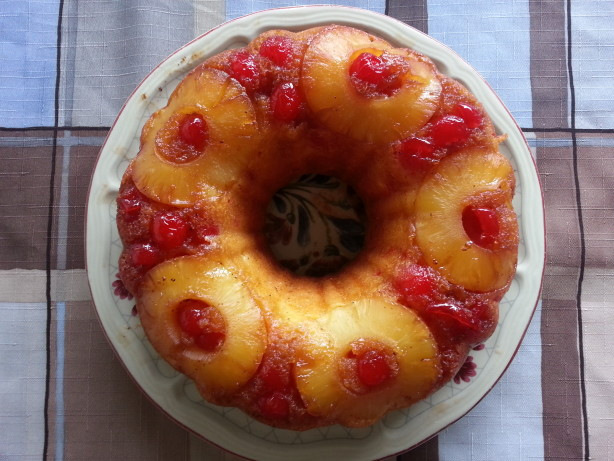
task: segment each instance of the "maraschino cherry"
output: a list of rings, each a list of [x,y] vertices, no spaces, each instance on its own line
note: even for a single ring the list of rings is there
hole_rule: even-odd
[[[294,51],[293,42],[290,38],[283,36],[272,36],[263,41],[259,49],[259,54],[264,57],[269,59],[278,66],[282,67],[286,67],[292,62]]]
[[[439,160],[440,156],[435,145],[429,140],[417,137],[411,137],[402,141],[397,148],[397,155],[402,166],[409,171],[419,171],[424,170]]]
[[[453,302],[430,305],[424,313],[425,317],[437,322],[449,335],[469,341],[478,341],[485,331],[493,326],[493,319],[489,314],[488,304],[479,301],[468,306],[463,306]]]
[[[491,245],[496,241],[500,231],[497,213],[495,210],[485,207],[480,207],[468,206],[463,210],[462,217],[463,226],[471,241],[480,246],[485,247]]]
[[[132,221],[138,217],[142,207],[143,196],[136,187],[131,187],[122,193],[118,199],[118,207],[120,212],[127,221]]]
[[[189,299],[181,302],[178,307],[178,322],[181,329],[193,338],[195,344],[206,352],[214,352],[221,346],[225,339],[225,331],[224,322],[220,312],[215,308],[200,300]]]
[[[464,103],[460,103],[452,108],[451,114],[459,117],[464,120],[468,128],[472,129],[481,126],[483,119],[482,115],[479,110],[475,107]]]
[[[293,83],[287,82],[279,85],[274,90],[271,97],[271,104],[273,115],[276,119],[285,122],[291,122],[297,119],[300,115],[302,107],[302,97],[295,85]]]
[[[260,68],[253,55],[252,55],[245,51],[240,51],[233,55],[230,61],[230,67],[232,75],[248,92],[252,93],[258,90],[261,84],[261,73]]]
[[[197,150],[202,150],[205,146],[208,139],[208,129],[205,119],[199,114],[193,113],[185,116],[181,122],[179,128],[179,135],[181,140],[187,144],[194,147]]]
[[[396,86],[397,80],[394,76],[392,70],[384,58],[369,52],[363,52],[356,57],[352,62],[349,68],[349,74],[355,85],[361,92],[368,93],[367,88],[377,94],[389,94]]]
[[[159,213],[154,216],[152,223],[152,233],[154,241],[163,249],[168,250],[176,248],[182,245],[188,237],[190,227],[186,220],[181,215],[176,212],[167,212],[165,213]]]
[[[387,381],[392,376],[392,371],[385,354],[379,351],[373,350],[369,350],[357,356],[357,371],[359,379],[365,386],[372,387],[380,385]]]
[[[445,115],[436,121],[431,127],[428,134],[433,144],[438,147],[443,148],[462,143],[468,139],[470,135],[470,131],[467,125],[463,119],[455,115]]]
[[[159,249],[148,243],[141,244],[135,244],[130,249],[130,260],[134,266],[139,266],[145,269],[149,269],[160,262],[162,258]]]

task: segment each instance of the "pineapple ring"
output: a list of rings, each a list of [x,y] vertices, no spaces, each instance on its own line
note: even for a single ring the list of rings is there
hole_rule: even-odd
[[[255,139],[258,131],[253,104],[240,85],[224,73],[214,69],[207,68],[193,71],[197,78],[188,78],[172,93],[167,106],[152,116],[145,126],[141,138],[141,149],[132,166],[134,182],[142,193],[155,201],[176,206],[188,206],[193,204],[201,197],[219,189],[226,190],[235,182],[240,168],[253,150],[256,144]],[[159,132],[178,115],[197,113],[204,118],[207,124],[209,137],[204,152],[194,160],[186,163],[177,163],[167,160],[157,151],[156,138]]]
[[[396,50],[387,42],[362,31],[342,26],[331,26],[323,30],[314,37],[306,51],[302,68],[302,78],[307,101],[319,120],[330,129],[336,132],[349,135],[355,139],[376,142],[388,142],[405,138],[416,132],[429,120],[438,108],[442,86],[433,67],[405,50]],[[403,56],[411,70],[403,76],[401,87],[392,96],[369,98],[359,95],[353,87],[349,78],[349,70],[352,58],[357,56],[361,50],[368,51],[380,50]]]
[[[245,287],[235,279],[231,272],[197,257],[182,257],[162,263],[149,272],[142,286],[138,304],[138,309],[144,329],[154,348],[176,368],[198,383],[204,393],[212,395],[231,392],[247,382],[256,372],[266,347],[266,329],[260,310]],[[222,315],[226,325],[225,340],[219,349],[212,353],[205,352],[193,343],[181,329],[178,322],[176,309],[180,302],[187,299],[197,299],[217,308]]]
[[[310,344],[305,349],[306,355],[299,360],[295,369],[296,382],[305,406],[311,414],[337,420],[343,424],[354,426],[373,422],[397,406],[407,406],[423,398],[431,392],[441,373],[436,343],[429,329],[415,312],[398,304],[381,299],[367,299],[333,308],[313,324],[304,326],[311,334]],[[399,364],[399,374],[388,382],[365,393],[357,395],[342,385],[338,367],[340,361],[350,350],[353,342],[364,339],[378,341],[392,350]]]
[[[462,286],[471,291],[483,292],[495,290],[506,286],[514,275],[516,266],[518,237],[517,221],[511,205],[515,183],[514,175],[511,164],[496,148],[468,148],[444,158],[433,173],[425,179],[416,197],[416,239],[427,260],[428,264],[437,269],[451,282]],[[483,202],[496,206],[500,228],[499,237],[491,249],[472,244],[462,224],[462,213],[465,207]]]

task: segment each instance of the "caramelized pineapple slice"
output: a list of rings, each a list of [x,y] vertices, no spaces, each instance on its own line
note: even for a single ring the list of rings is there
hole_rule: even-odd
[[[142,285],[138,308],[142,324],[153,347],[177,369],[200,384],[203,394],[210,396],[221,395],[235,390],[248,381],[257,370],[266,346],[267,335],[264,321],[260,310],[246,289],[229,270],[197,257],[182,257],[159,264],[148,273]],[[194,340],[193,326],[187,330],[182,323],[180,305],[187,300],[196,301],[216,310],[220,314],[225,326],[218,344],[210,348],[205,337],[204,345]]]
[[[313,344],[306,356],[300,359],[295,368],[296,383],[309,413],[333,419],[347,426],[364,426],[373,423],[391,409],[409,405],[423,398],[429,394],[441,373],[436,343],[428,328],[413,311],[397,304],[380,299],[368,299],[349,304],[332,307],[331,311],[313,324],[305,327]],[[358,391],[345,383],[349,376],[343,376],[342,365],[359,343],[368,344],[379,344],[390,352],[396,363],[387,379],[369,382]],[[374,376],[367,375],[367,380],[372,380]]]
[[[438,107],[441,90],[441,85],[432,65],[420,60],[408,51],[393,49],[389,43],[362,31],[342,26],[332,26],[324,29],[313,38],[305,54],[302,69],[302,80],[308,104],[320,121],[333,131],[348,135],[354,139],[378,142],[387,142],[404,138],[414,133],[428,121]],[[404,71],[399,77],[398,87],[389,95],[366,96],[357,91],[350,76],[351,64],[364,52],[376,55],[388,53],[390,57],[400,58]]]
[[[416,240],[429,265],[437,269],[451,282],[473,291],[484,292],[504,287],[513,277],[517,261],[518,231],[516,216],[511,205],[515,184],[514,174],[509,161],[494,148],[474,147],[462,150],[443,159],[433,173],[426,178],[417,195],[416,202]],[[481,208],[489,213],[493,222],[481,224],[492,228],[489,241],[479,244],[472,240],[463,221],[463,213],[472,208]]]
[[[179,85],[169,99],[168,105],[153,115],[144,127],[141,139],[141,150],[132,164],[134,182],[142,193],[152,199],[162,203],[178,206],[188,206],[196,202],[200,197],[218,189],[227,190],[234,181],[240,170],[247,162],[257,143],[258,132],[255,112],[251,101],[241,86],[226,74],[218,70],[207,68],[198,68]],[[185,118],[192,115],[199,116],[205,124],[203,139],[194,141],[198,146],[188,145],[181,137],[181,128]]]

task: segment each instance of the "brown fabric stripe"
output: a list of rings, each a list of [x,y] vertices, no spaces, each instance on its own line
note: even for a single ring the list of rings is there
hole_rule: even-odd
[[[586,266],[593,268],[605,268],[612,269],[614,265],[614,168],[614,149],[610,146],[614,145],[614,134],[578,134],[578,172],[582,193],[582,206],[585,225],[586,249]],[[610,140],[606,145],[602,140]]]
[[[85,268],[84,244],[85,221],[87,198],[89,186],[101,145],[77,145],[70,148],[70,162],[69,169],[68,198],[69,204],[68,229],[66,241],[66,269],[72,269]],[[99,138],[102,144],[106,133],[98,131],[80,131],[78,132],[69,132],[70,136],[77,138],[84,137]]]
[[[396,19],[400,20],[413,27],[423,32],[428,33],[428,19],[427,0],[386,0],[386,14]]]
[[[439,458],[438,445],[438,441],[436,436],[410,451],[398,456],[397,459],[399,461],[437,461]]]
[[[542,339],[543,343],[542,360],[542,386],[544,421],[544,453],[546,459],[583,459],[583,426],[578,355],[577,350],[577,322],[576,301],[544,298],[542,316]],[[577,269],[568,268],[556,277],[547,270],[544,282],[544,292],[555,292],[560,285],[577,283]]]
[[[187,460],[189,451],[188,433],[169,419],[150,402],[131,380],[112,351],[96,317],[92,302],[69,302],[66,309],[64,382],[65,428],[64,460],[71,460],[155,460]],[[50,457],[54,450],[49,450]],[[55,418],[51,415],[50,422]]]
[[[46,269],[46,254],[50,173],[49,159],[52,157],[53,131],[1,131],[0,139],[0,269]]]
[[[558,0],[530,0],[529,4],[530,14],[530,62],[533,109],[533,126],[539,128],[568,127],[568,85],[566,55],[566,49],[565,2]]]
[[[542,385],[544,452],[546,459],[581,459],[583,455],[583,426],[580,363],[578,337],[577,290],[581,260],[581,239],[578,219],[574,178],[573,154],[570,147],[559,148],[541,147],[537,149],[537,163],[543,183],[547,226],[547,243],[546,252],[549,259],[544,278],[541,332],[542,338]],[[561,138],[561,133],[537,135],[541,138]]]

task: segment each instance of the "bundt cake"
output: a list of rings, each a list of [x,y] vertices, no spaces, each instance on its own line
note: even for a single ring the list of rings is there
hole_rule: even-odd
[[[454,377],[471,347],[489,338],[497,324],[499,303],[515,275],[519,227],[511,204],[516,180],[509,161],[497,150],[501,139],[480,103],[462,84],[440,73],[430,59],[411,49],[397,48],[368,32],[334,24],[299,32],[268,30],[243,48],[227,50],[206,60],[188,74],[172,93],[166,106],[152,115],[141,132],[140,150],[125,172],[117,201],[117,224],[124,248],[119,262],[121,280],[137,301],[137,311],[148,340],[166,361],[193,380],[205,399],[214,404],[237,407],[266,424],[298,431],[336,423],[356,428],[373,424],[387,413],[423,399]],[[366,218],[365,244],[356,258],[338,271],[318,277],[302,277],[282,267],[272,255],[264,235],[265,210],[275,192],[306,172],[334,176],[352,186],[364,203]]]

